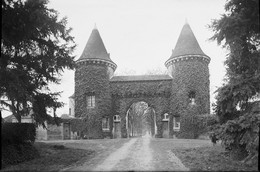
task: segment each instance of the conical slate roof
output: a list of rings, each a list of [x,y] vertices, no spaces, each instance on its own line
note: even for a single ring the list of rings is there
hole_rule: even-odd
[[[183,27],[182,29],[179,37],[175,47],[170,58],[171,59],[179,56],[188,55],[202,55],[206,56],[202,50],[201,49],[188,23],[186,22]]]
[[[108,54],[103,42],[98,30],[97,30],[96,26],[92,31],[91,35],[90,36],[82,54],[78,60],[91,59],[98,59],[108,61],[113,63],[114,62],[110,59],[109,54]]]

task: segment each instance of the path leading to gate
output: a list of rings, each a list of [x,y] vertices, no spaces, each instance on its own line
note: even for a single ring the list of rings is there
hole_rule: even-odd
[[[169,150],[160,148],[156,150],[156,146],[155,143],[152,138],[148,137],[142,137],[144,138],[140,138],[132,140],[129,142],[134,142],[131,147],[127,147],[123,146],[122,148],[124,149],[128,149],[127,154],[125,154],[124,159],[122,159],[118,160],[116,164],[112,168],[108,170],[112,171],[119,171],[123,170],[132,171],[147,171],[145,170],[152,171],[162,170],[165,171],[181,171],[185,170],[186,171],[188,170],[176,156]],[[117,156],[122,154],[121,150],[114,152],[114,154],[111,154],[111,157],[117,157]],[[107,170],[105,167],[104,169],[97,168],[96,170],[100,171],[101,170]],[[105,166],[107,162],[106,161],[102,164]]]
[[[106,149],[109,149],[102,158],[98,158],[99,155],[91,161],[87,162],[80,166],[71,167],[65,170],[74,171],[143,171],[147,170],[152,171],[156,171],[160,170],[167,171],[185,171],[190,170],[184,166],[180,160],[180,159],[175,156],[171,151],[172,144],[167,146],[167,141],[148,137],[143,137],[141,138],[134,138],[127,140],[121,147],[115,148],[111,147]],[[95,162],[99,160],[101,162]]]

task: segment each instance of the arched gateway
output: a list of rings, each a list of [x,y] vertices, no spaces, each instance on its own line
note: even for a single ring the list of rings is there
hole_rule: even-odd
[[[200,113],[209,113],[209,72],[208,65],[210,61],[209,57],[203,53],[188,23],[185,23],[182,30],[176,45],[169,59],[165,62],[169,75],[150,75],[128,76],[112,76],[117,66],[110,58],[110,54],[107,51],[99,34],[98,30],[94,28],[83,52],[81,56],[77,61],[77,65],[75,75],[75,94],[71,97],[75,102],[75,117],[81,117],[85,119],[86,123],[86,134],[91,138],[102,138],[109,137],[113,138],[122,137],[128,137],[133,135],[128,110],[132,104],[141,101],[147,103],[150,108],[153,108],[154,128],[149,130],[158,137],[171,137],[182,129],[180,122],[182,115],[187,107],[196,105],[199,109]]]

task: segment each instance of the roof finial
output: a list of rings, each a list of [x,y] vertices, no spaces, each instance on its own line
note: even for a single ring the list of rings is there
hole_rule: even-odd
[[[97,30],[97,27],[95,22],[94,26],[94,30]]]

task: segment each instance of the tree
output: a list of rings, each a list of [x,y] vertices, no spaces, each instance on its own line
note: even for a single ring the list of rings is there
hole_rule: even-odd
[[[215,32],[211,40],[217,40],[218,44],[222,43],[223,47],[229,50],[225,64],[227,70],[225,79],[226,83],[221,87],[217,91],[215,111],[219,118],[219,124],[215,126],[215,131],[224,144],[227,149],[236,154],[243,153],[239,156],[234,158],[243,159],[247,155],[254,157],[258,157],[259,132],[260,118],[260,112],[254,108],[260,105],[260,56],[260,47],[259,4],[259,0],[228,0],[225,6],[226,14],[223,14],[221,18],[212,22],[210,28]]]
[[[167,71],[159,67],[155,68],[157,69],[154,69],[146,71],[145,75],[167,75]]]
[[[75,47],[74,38],[70,34],[72,29],[66,27],[67,22],[67,18],[58,19],[58,12],[53,9],[47,8],[48,0],[2,0],[2,28],[1,47],[0,70],[0,90],[1,106],[8,107],[20,123],[21,117],[31,113],[37,124],[44,124],[44,120],[51,120],[50,108],[54,110],[54,117],[56,117],[55,112],[56,108],[62,107],[63,103],[58,101],[59,92],[51,92],[47,83],[53,83],[60,84],[59,78],[64,69],[74,69],[75,65],[72,54]]]
[[[137,72],[131,69],[125,68],[120,72],[116,72],[115,71],[114,76],[119,76],[124,75],[122,76],[129,75],[135,75],[136,73]]]

